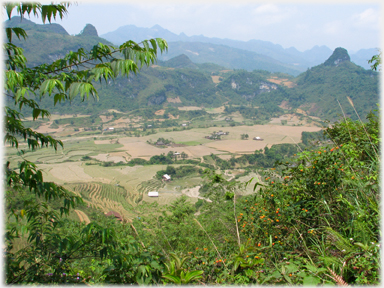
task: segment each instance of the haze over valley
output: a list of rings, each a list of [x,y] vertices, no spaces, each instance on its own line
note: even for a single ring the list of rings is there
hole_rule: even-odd
[[[181,284],[208,285],[375,285],[379,283],[379,253],[380,246],[378,168],[380,164],[379,80],[381,76],[381,52],[375,46],[379,16],[375,5],[350,6],[253,4],[161,5],[136,4],[97,4],[72,7],[78,23],[60,13],[53,19],[54,11],[66,12],[67,4],[40,6],[36,4],[3,4],[10,18],[4,22],[5,58],[5,177],[7,284],[121,284],[158,285]],[[44,24],[31,15],[34,11],[52,18],[52,24]]]

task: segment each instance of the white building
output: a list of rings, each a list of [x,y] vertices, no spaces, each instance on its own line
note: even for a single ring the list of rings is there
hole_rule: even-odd
[[[166,181],[170,181],[171,179],[171,178],[168,174],[164,174],[162,178],[162,179]]]

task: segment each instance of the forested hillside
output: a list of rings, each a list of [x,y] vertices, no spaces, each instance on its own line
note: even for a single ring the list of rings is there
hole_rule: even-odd
[[[145,68],[137,75],[132,74],[127,78],[120,77],[108,83],[95,84],[98,88],[100,97],[98,101],[72,102],[59,103],[54,107],[52,100],[48,97],[41,99],[41,105],[55,112],[64,113],[100,113],[110,109],[117,109],[124,112],[150,107],[161,108],[166,107],[189,106],[218,107],[222,105],[241,105],[259,107],[254,109],[255,113],[262,110],[267,113],[268,118],[275,113],[289,112],[299,108],[311,116],[317,116],[324,120],[335,120],[344,112],[349,117],[357,120],[357,115],[348,101],[347,96],[352,100],[358,113],[365,114],[375,108],[379,98],[378,83],[378,72],[366,70],[346,60],[336,66],[323,64],[312,68],[296,77],[281,73],[272,73],[261,70],[250,72],[244,70],[226,71],[219,66],[213,65],[193,64],[185,55],[165,62],[159,61],[156,66]],[[218,75],[220,83],[213,83],[212,75]],[[283,101],[287,104],[284,108],[279,107]]]
[[[41,101],[42,106],[59,113],[100,113],[109,109],[117,109],[124,112],[150,107],[191,106],[218,107],[222,105],[247,105],[257,107],[265,113],[260,113],[262,120],[284,113],[280,104],[285,103],[285,112],[291,112],[298,108],[309,115],[332,121],[344,112],[347,116],[358,119],[347,99],[347,95],[352,100],[358,113],[365,114],[376,107],[378,100],[378,73],[364,69],[352,63],[346,49],[337,48],[325,63],[312,68],[296,77],[291,76],[286,68],[274,68],[274,63],[259,55],[256,61],[266,61],[263,70],[258,69],[251,72],[244,70],[227,71],[224,67],[228,67],[228,61],[238,62],[236,49],[232,48],[226,57],[217,52],[226,47],[209,48],[210,44],[202,43],[207,53],[216,53],[218,58],[223,59],[222,66],[210,63],[194,64],[190,58],[195,54],[181,55],[167,61],[158,61],[158,65],[144,69],[140,75],[131,74],[128,78],[119,77],[107,83],[95,84],[99,91],[99,101],[67,102],[54,106],[52,100],[44,97]],[[81,47],[89,49],[98,42],[109,44],[103,39],[98,37],[96,29],[89,23],[79,35],[71,36],[59,25],[39,25],[25,19],[21,23],[19,18],[15,17],[6,22],[6,26],[12,27],[18,24],[25,28],[29,35],[29,41],[20,40],[14,37],[14,42],[25,50],[29,67],[62,58],[68,51],[74,51]],[[249,54],[245,59],[249,67],[260,67],[251,60],[256,58]],[[337,65],[329,65],[335,57],[346,58]],[[204,55],[200,53],[198,62],[204,61]],[[172,47],[170,45],[168,55],[172,55]],[[212,81],[214,76],[219,76],[216,82]],[[341,50],[343,55],[337,55]]]
[[[165,53],[169,44],[163,39],[152,39],[137,43],[128,40],[117,47],[101,43],[87,47],[99,39],[93,26],[87,25],[78,36],[70,36],[55,25],[53,31],[28,23],[25,27],[5,26],[4,92],[5,96],[4,141],[6,148],[4,171],[4,282],[8,285],[183,285],[301,285],[305,286],[332,285],[381,285],[380,254],[381,250],[379,169],[381,164],[380,114],[374,109],[378,98],[378,72],[364,70],[352,63],[346,49],[339,48],[323,63],[296,77],[260,70],[227,70],[215,64],[192,64],[187,55],[156,63],[158,53]],[[28,3],[3,3],[3,8],[10,19],[12,12],[24,16],[36,15],[49,22],[55,17],[62,19],[70,7],[68,3],[46,4]],[[282,117],[269,121],[272,116],[285,116],[294,112],[313,120],[308,114],[335,120],[324,128],[290,124]],[[371,59],[373,70],[381,70],[381,53]],[[362,119],[354,121],[351,107],[356,109]],[[89,50],[66,51],[84,44]],[[344,114],[337,118],[334,108],[339,105]],[[66,114],[51,121],[51,112]],[[239,150],[240,142],[247,144],[248,150]],[[39,130],[39,121],[44,122],[46,130]],[[87,99],[98,95],[100,100],[96,102]],[[61,129],[61,136],[51,133],[57,129]],[[267,120],[269,125],[254,125]],[[202,106],[219,108],[202,110]],[[25,47],[25,54],[16,44]]]
[[[23,38],[19,39],[14,35],[13,38],[13,43],[18,46],[24,49],[24,53],[28,60],[27,65],[31,67],[43,64],[41,63],[52,62],[63,57],[70,51],[76,51],[80,48],[88,50],[92,48],[96,44],[100,42],[104,44],[111,44],[110,42],[97,36],[97,33],[87,33],[88,29],[84,29],[82,32],[75,36],[70,36],[60,24],[36,24],[33,22],[16,16],[5,22],[5,27],[22,27],[28,34],[28,41],[24,41]],[[86,25],[92,30],[96,31],[96,29],[91,25]]]

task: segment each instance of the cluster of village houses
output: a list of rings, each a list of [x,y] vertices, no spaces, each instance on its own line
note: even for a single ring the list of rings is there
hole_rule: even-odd
[[[207,136],[204,137],[204,138],[212,140],[220,140],[222,135],[227,135],[230,133],[228,132],[223,132],[221,129],[220,131],[212,133],[211,135]],[[263,141],[263,139],[262,138],[257,136],[258,137],[254,137],[253,140]]]

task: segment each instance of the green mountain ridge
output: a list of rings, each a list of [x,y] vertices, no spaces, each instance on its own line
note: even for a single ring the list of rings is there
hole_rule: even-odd
[[[88,23],[81,33],[75,36],[69,35],[65,29],[60,24],[37,24],[24,18],[18,17],[13,17],[9,20],[4,22],[5,27],[19,27],[24,29],[28,36],[28,41],[18,39],[14,36],[12,37],[12,41],[15,45],[24,49],[24,54],[28,60],[27,67],[33,67],[47,62],[50,63],[65,56],[70,51],[76,51],[81,48],[89,50],[95,45],[100,42],[107,45],[113,45],[110,42],[97,36],[97,30],[91,25]]]
[[[190,50],[188,54],[180,55],[165,61],[159,60],[156,66],[143,68],[142,73],[124,78],[119,77],[114,82],[97,84],[100,98],[97,102],[93,100],[83,102],[72,105],[69,102],[53,106],[53,100],[46,96],[41,99],[41,106],[57,113],[101,113],[109,109],[117,109],[123,112],[150,107],[158,109],[175,106],[194,106],[217,107],[227,103],[231,105],[257,106],[269,113],[269,117],[291,112],[298,108],[313,116],[331,120],[337,118],[341,112],[337,99],[348,116],[356,117],[346,97],[350,97],[355,104],[357,111],[363,115],[376,108],[378,101],[378,73],[363,69],[351,62],[347,50],[338,47],[325,63],[314,67],[295,77],[289,75],[290,67],[282,73],[276,60],[275,73],[261,69],[250,71],[242,69],[227,71],[228,63],[235,63],[242,59],[235,47],[230,54],[227,46],[220,45],[215,46],[202,42],[196,47],[196,51]],[[65,33],[55,25],[38,25],[23,18],[22,24],[28,34],[28,41],[15,40],[15,44],[23,48],[27,57],[30,61],[27,65],[32,66],[62,58],[67,52],[83,47],[89,49],[99,42],[110,44],[106,40],[96,36],[98,31],[89,23],[79,35],[71,36]],[[202,60],[208,53],[215,54],[223,65],[212,63],[197,63],[190,58],[196,57]],[[274,67],[260,55],[256,57],[250,52],[247,65],[258,61],[262,67],[267,66]],[[9,26],[20,24],[20,19],[14,17],[5,24]],[[220,60],[220,48],[229,56]],[[291,89],[284,85],[285,80],[292,84]],[[284,100],[287,104],[284,109],[279,106]],[[212,75],[217,77],[214,83]],[[284,80],[281,84],[278,79]]]
[[[41,103],[57,112],[63,111],[75,113],[100,113],[109,109],[117,109],[123,113],[137,109],[160,109],[168,107],[189,106],[217,107],[223,105],[241,105],[247,108],[252,115],[258,119],[264,120],[266,116],[270,117],[292,112],[299,108],[304,111],[307,115],[319,117],[324,120],[333,120],[338,118],[342,112],[339,102],[345,114],[353,119],[357,118],[352,106],[348,102],[347,95],[352,100],[359,114],[364,115],[375,108],[379,100],[378,86],[379,80],[378,73],[366,70],[348,61],[340,62],[337,66],[322,64],[312,68],[296,77],[281,73],[271,73],[267,71],[257,70],[251,72],[243,70],[225,71],[219,69],[223,67],[212,66],[218,70],[206,71],[204,65],[190,68],[191,63],[186,56],[180,56],[165,62],[160,62],[153,67],[143,68],[140,74],[118,79],[114,82],[98,86],[100,99],[97,103],[92,100],[71,105],[67,103],[53,107],[52,99],[44,97]],[[220,77],[220,83],[214,83],[212,79],[214,75]],[[280,108],[283,101],[290,107]],[[292,88],[286,87],[283,83],[292,83]],[[277,85],[276,79],[281,79],[285,81]],[[177,97],[178,101],[171,101]],[[250,108],[254,106],[259,108]]]
[[[308,50],[301,52],[294,47],[284,48],[280,45],[267,41],[253,39],[248,41],[241,41],[237,40],[205,37],[201,35],[188,36],[182,32],[178,35],[158,25],[149,28],[137,27],[134,25],[125,25],[113,31],[106,33],[100,36],[111,42],[117,44],[121,44],[127,39],[138,41],[149,38],[156,37],[167,39],[168,42],[184,42],[184,45],[192,47],[199,43],[205,43],[215,45],[223,45],[229,47],[257,53],[274,59],[282,63],[288,64],[302,70],[299,71],[303,72],[308,68],[321,64],[329,58],[333,51],[324,45],[320,46],[317,45]],[[369,49],[362,49],[351,54],[351,60],[356,64],[366,69],[371,69],[367,62],[372,56],[377,54],[377,48],[371,48]],[[179,49],[175,46],[173,49],[174,53],[171,58],[181,54],[186,54],[185,49]],[[213,59],[208,59],[208,62],[213,62]],[[254,69],[261,69],[255,67]],[[244,67],[239,67],[245,69]]]

